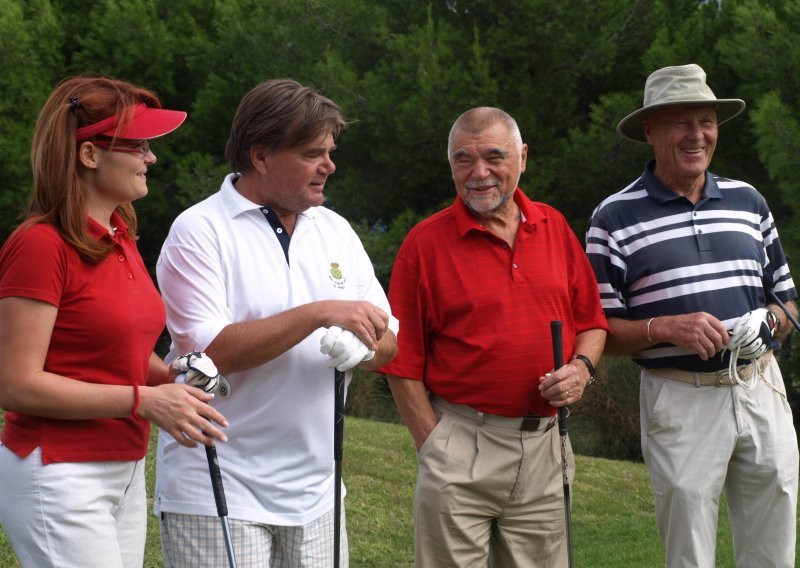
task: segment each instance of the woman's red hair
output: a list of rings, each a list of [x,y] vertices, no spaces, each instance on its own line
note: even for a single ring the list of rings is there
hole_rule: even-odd
[[[67,242],[71,244],[84,259],[96,263],[105,258],[112,248],[111,243],[97,240],[87,233],[87,196],[79,176],[78,144],[74,136],[77,129],[117,114],[122,115],[123,110],[138,103],[144,103],[151,107],[160,108],[160,102],[153,92],[127,82],[106,77],[91,77],[78,76],[65,79],[57,85],[40,112],[34,131],[31,154],[34,188],[27,219],[23,226],[38,223],[51,223]],[[126,223],[131,237],[136,239],[137,225],[135,212],[131,203],[123,203],[116,210]]]

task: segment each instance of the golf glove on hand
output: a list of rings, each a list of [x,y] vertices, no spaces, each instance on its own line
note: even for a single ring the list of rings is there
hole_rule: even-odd
[[[375,352],[371,350],[352,332],[337,326],[331,326],[320,341],[320,352],[327,355],[332,359],[331,365],[340,371],[346,371],[354,367],[364,361],[368,361],[374,357]]]
[[[217,390],[221,376],[211,358],[203,353],[199,352],[191,352],[180,357],[171,363],[172,367],[184,374],[184,381],[187,385],[199,388],[208,393],[212,393]]]
[[[770,348],[774,348],[777,344],[773,338],[779,324],[779,320],[775,314],[764,308],[759,308],[745,314],[737,320],[730,337],[728,343],[723,351],[728,350],[732,352],[734,356],[740,359],[757,359]]]

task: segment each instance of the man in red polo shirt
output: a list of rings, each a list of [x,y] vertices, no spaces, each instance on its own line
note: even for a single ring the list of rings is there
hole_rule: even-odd
[[[555,426],[557,409],[580,401],[603,349],[608,328],[600,304],[597,286],[583,249],[561,214],[547,205],[530,201],[517,186],[526,164],[527,150],[514,119],[501,109],[482,107],[469,110],[455,121],[448,140],[448,155],[457,194],[454,204],[416,225],[406,237],[394,264],[389,293],[392,311],[400,319],[399,356],[384,367],[398,408],[418,448],[419,468],[414,506],[417,567],[485,566],[490,557],[494,566],[564,566],[567,560],[559,434]],[[552,372],[551,320],[563,321],[564,352],[572,356],[567,364]],[[568,467],[575,468],[569,447]]]

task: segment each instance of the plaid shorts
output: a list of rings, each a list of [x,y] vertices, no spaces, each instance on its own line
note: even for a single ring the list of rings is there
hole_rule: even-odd
[[[333,509],[317,519],[301,526],[287,526],[269,525],[235,519],[228,519],[234,553],[238,568],[324,568],[333,566]],[[168,513],[162,513],[161,526],[162,551],[165,568],[223,567],[228,565],[227,556],[220,517]],[[347,568],[349,559],[344,510],[342,509],[340,559],[340,567]]]

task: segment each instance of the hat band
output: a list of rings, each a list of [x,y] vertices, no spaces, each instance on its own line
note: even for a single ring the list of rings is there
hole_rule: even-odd
[[[117,128],[120,119],[122,115],[113,115],[109,117],[97,122],[77,129],[75,135],[76,141],[80,142],[91,138],[95,136]],[[140,103],[133,107],[133,118],[140,115],[147,107],[145,103]]]

